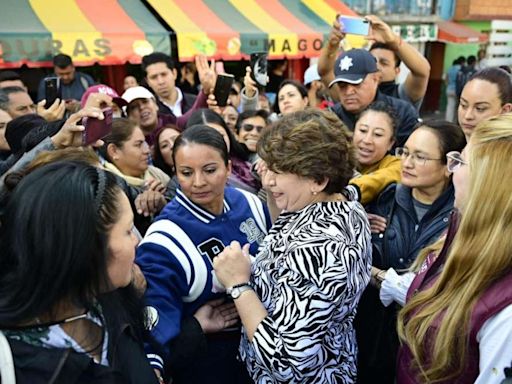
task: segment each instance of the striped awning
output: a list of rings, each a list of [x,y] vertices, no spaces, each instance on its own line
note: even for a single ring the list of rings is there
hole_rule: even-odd
[[[318,56],[324,40],[328,35],[333,21],[337,14],[354,15],[356,14],[339,0],[146,0],[176,34],[179,61],[190,61],[196,55],[201,53],[213,58],[227,60],[238,60],[255,51],[269,51],[269,58],[297,58]],[[367,42],[361,37],[357,36],[348,36],[348,46],[359,47]]]
[[[153,51],[171,52],[169,33],[139,0],[3,0],[0,15],[0,68],[17,67],[24,63],[32,67],[50,66],[53,55],[63,53],[70,55],[76,65],[90,65],[94,63],[107,64],[140,63],[141,57]]]
[[[463,24],[451,21],[442,21],[437,23],[438,25],[438,40],[443,42],[456,43],[486,43],[489,39],[488,35],[479,32]]]

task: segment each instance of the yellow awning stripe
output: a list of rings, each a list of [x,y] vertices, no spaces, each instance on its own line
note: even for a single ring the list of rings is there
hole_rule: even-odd
[[[83,14],[77,4],[73,1],[49,0],[30,0],[30,4],[42,23],[52,34],[52,39],[62,42],[62,47],[58,47],[60,51],[69,52],[74,52],[73,59],[77,61],[92,59],[89,55],[79,53],[82,49],[85,53],[88,47],[94,46],[95,40],[102,38],[102,34],[95,29],[95,28]],[[77,43],[78,39],[83,42],[83,46]],[[54,12],[57,8],[60,12]],[[98,56],[99,60],[103,57]]]
[[[280,48],[285,44],[289,45],[289,54],[293,55],[298,53],[298,37],[296,33],[291,32],[269,14],[254,0],[229,0],[230,3],[241,13],[256,26],[268,35],[269,40],[273,41],[274,45],[269,45],[269,54],[280,54]]]

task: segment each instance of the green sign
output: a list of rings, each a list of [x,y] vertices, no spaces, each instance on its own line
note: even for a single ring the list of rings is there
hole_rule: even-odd
[[[418,42],[437,41],[438,29],[436,24],[405,24],[403,25],[393,25],[392,28],[393,32],[400,36],[404,41],[411,42]]]

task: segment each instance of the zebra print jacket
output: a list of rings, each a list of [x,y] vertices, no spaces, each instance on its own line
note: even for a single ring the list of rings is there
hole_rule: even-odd
[[[353,321],[360,296],[370,280],[371,258],[371,235],[365,211],[358,202],[322,202],[309,205],[297,212],[284,213],[279,216],[260,248],[252,267],[252,285],[268,312],[267,317],[260,323],[251,343],[243,332],[239,354],[246,363],[248,371],[256,383],[355,383],[357,348]]]

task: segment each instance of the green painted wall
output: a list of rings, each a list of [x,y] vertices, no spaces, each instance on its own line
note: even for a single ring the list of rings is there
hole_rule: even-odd
[[[467,57],[471,55],[477,55],[477,53],[480,48],[480,44],[464,44],[446,43],[443,66],[443,73],[445,73],[452,64],[454,60],[460,56]],[[480,32],[488,32],[490,29],[490,21],[461,21],[460,23]],[[445,84],[443,84],[441,90],[439,109],[444,112],[446,106]]]
[[[447,43],[445,51],[443,68],[443,72],[446,72],[448,68],[452,65],[453,61],[460,56],[466,57],[470,55],[476,55],[480,47],[480,44],[463,44]],[[480,32],[488,32],[490,29],[490,21],[464,21],[460,23]]]

